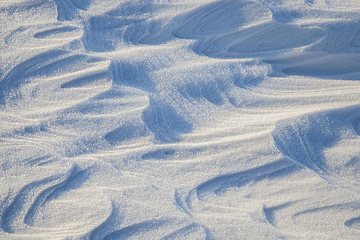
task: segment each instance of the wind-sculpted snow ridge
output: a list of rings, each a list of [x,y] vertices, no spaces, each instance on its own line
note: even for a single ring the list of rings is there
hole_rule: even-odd
[[[174,0],[109,0],[18,0],[0,2],[1,57],[0,72],[0,239],[325,239],[357,239],[360,231],[360,137],[360,23],[360,3],[356,0],[282,0]]]
[[[331,155],[335,154],[333,148],[336,148],[340,145],[349,147],[349,150],[354,148],[350,146],[352,142],[356,142],[359,134],[359,111],[358,107],[353,107],[348,109],[336,110],[330,112],[320,113],[304,117],[290,123],[279,125],[275,130],[273,134],[275,143],[281,152],[285,155],[305,166],[317,172],[325,174],[346,173],[346,168],[351,166],[355,167],[357,157],[356,153],[347,152],[346,155],[351,157],[346,162],[343,156],[338,159]],[[349,175],[348,178],[357,179],[356,173],[357,169],[351,168],[349,173],[355,174],[354,176]]]

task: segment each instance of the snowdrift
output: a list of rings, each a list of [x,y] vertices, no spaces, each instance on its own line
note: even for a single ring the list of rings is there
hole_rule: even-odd
[[[1,28],[0,102],[0,239],[302,239],[357,239],[360,233],[360,4],[358,0],[283,0],[187,0],[183,1],[127,0],[18,0],[0,2]]]

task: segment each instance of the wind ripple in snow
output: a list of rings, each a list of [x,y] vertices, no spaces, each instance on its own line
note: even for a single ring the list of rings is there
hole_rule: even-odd
[[[157,140],[161,142],[171,142],[178,141],[181,135],[187,133],[191,132],[192,128],[191,124],[178,114],[175,109],[168,105],[155,100],[151,100],[150,104],[148,109],[144,111],[143,116],[143,120],[146,125],[154,134]]]
[[[241,27],[263,21],[271,18],[271,12],[260,4],[248,1],[241,1],[228,0],[224,1],[216,1],[213,3],[208,4],[203,7],[200,7],[184,16],[185,22],[172,33],[176,37],[195,39],[200,38],[220,35],[226,33],[230,33]],[[235,17],[228,18],[229,14],[230,15]]]
[[[59,0],[52,1],[26,0],[0,2],[0,30],[3,59],[0,65],[0,179],[0,238],[69,239],[264,239],[340,238],[354,239],[358,236],[360,217],[359,199],[360,155],[357,149],[360,142],[359,83],[345,80],[359,80],[359,5],[355,0],[339,1],[306,0],[302,1],[234,0],[137,1]]]
[[[347,189],[357,196],[360,193],[359,188],[359,176],[360,171],[359,164],[359,152],[356,150],[359,143],[358,124],[359,120],[359,106],[309,115],[291,122],[279,124],[273,133],[274,140],[276,145],[282,154],[316,172],[328,181],[335,184],[341,188]],[[359,230],[359,217],[355,217],[349,218],[349,216],[359,214],[359,201],[354,202],[344,203],[316,208],[312,208],[295,214],[293,218],[309,216],[313,214],[334,214],[337,212],[341,217],[338,221],[342,221],[343,225],[355,230]]]
[[[350,162],[352,158],[347,160],[342,158],[335,160],[330,154],[327,156],[326,152],[329,152],[338,145],[349,144],[356,143],[358,138],[357,122],[359,118],[359,111],[357,106],[352,108],[316,114],[304,117],[289,123],[280,124],[273,132],[275,143],[281,152],[285,155],[305,166],[321,173],[330,174],[344,172],[347,166],[352,167]],[[356,158],[356,151],[345,154]],[[347,177],[356,179],[358,177],[349,175]]]

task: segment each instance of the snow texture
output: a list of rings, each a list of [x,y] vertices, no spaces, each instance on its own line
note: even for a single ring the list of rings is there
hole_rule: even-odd
[[[358,239],[360,234],[360,1],[355,0],[40,0],[0,0],[0,235],[1,239],[228,239]]]

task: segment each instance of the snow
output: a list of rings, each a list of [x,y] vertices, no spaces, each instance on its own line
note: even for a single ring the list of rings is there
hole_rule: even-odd
[[[356,0],[135,0],[18,0],[0,2],[0,52],[0,239],[313,239],[357,239],[360,233],[360,57],[360,2]]]

